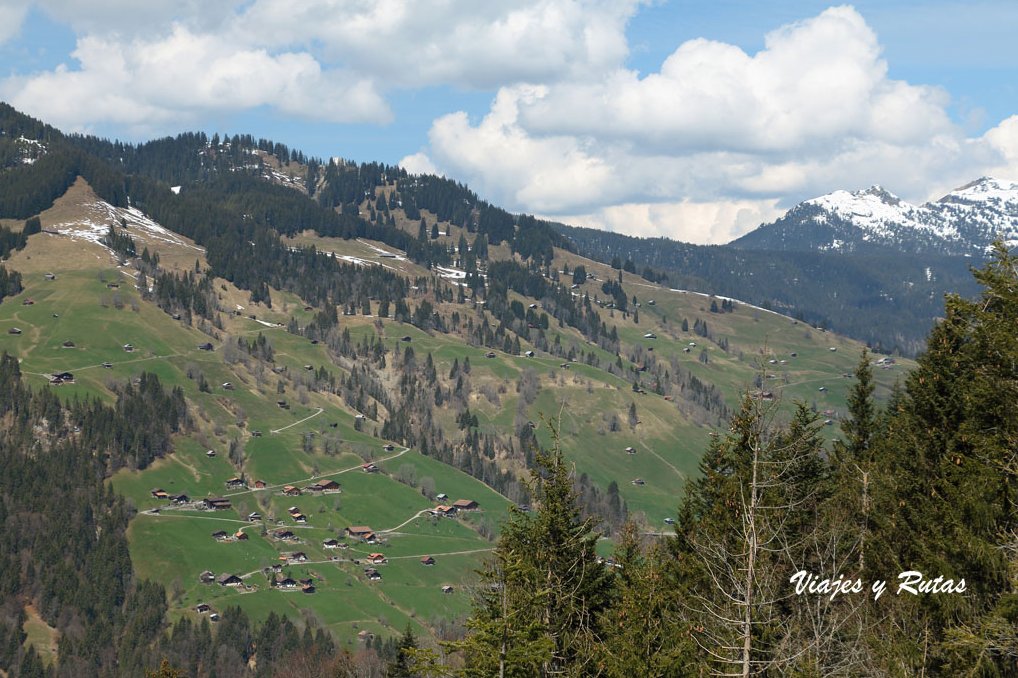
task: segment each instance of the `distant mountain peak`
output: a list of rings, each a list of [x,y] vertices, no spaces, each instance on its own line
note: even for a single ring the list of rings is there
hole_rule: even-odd
[[[913,253],[981,255],[998,236],[1010,246],[1018,245],[1018,182],[984,176],[954,190],[937,200],[918,205],[908,203],[879,185],[851,192],[839,190],[799,203],[773,224],[764,225],[732,243],[737,247],[761,249],[828,251],[854,251],[862,249],[896,250]]]

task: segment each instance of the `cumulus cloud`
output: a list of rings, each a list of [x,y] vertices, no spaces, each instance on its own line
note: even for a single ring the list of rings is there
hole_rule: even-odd
[[[766,36],[764,48],[752,55],[733,45],[698,38],[680,45],[655,73],[644,76],[619,67],[600,79],[500,89],[487,116],[473,125],[463,113],[438,118],[431,128],[429,156],[437,166],[484,189],[490,197],[518,209],[626,231],[669,236],[700,242],[725,242],[776,216],[778,208],[831,190],[883,183],[909,199],[926,200],[932,185],[963,183],[997,164],[1015,166],[1018,152],[1008,157],[1004,148],[1016,149],[1018,118],[979,139],[969,139],[947,114],[948,97],[942,90],[890,79],[876,35],[853,7],[834,7],[813,18],[782,27]]]
[[[102,123],[128,124],[135,133],[160,132],[173,120],[178,128],[202,113],[241,111],[261,106],[325,121],[383,123],[393,120],[384,96],[391,90],[435,85],[488,89],[509,83],[548,82],[588,78],[619,65],[628,54],[624,27],[641,0],[494,0],[478,3],[467,0],[308,0],[298,3],[281,0],[234,0],[210,3],[199,0],[154,0],[140,4],[132,0],[36,0],[35,7],[79,34],[73,62],[45,72],[12,76],[0,83],[0,94],[31,113],[70,129],[83,130]],[[0,40],[17,32],[29,0],[0,0]]]
[[[192,120],[199,112],[240,110],[266,105],[290,114],[340,122],[387,121],[392,114],[372,83],[340,70],[327,71],[307,53],[287,52],[272,54],[261,48],[239,48],[210,34],[197,34],[178,24],[167,35],[158,39],[123,42],[113,38],[91,36],[80,38],[72,55],[79,65],[75,70],[63,65],[50,72],[8,79],[1,89],[14,106],[44,117],[47,121],[71,130],[87,130],[94,123],[114,122],[138,131],[157,130],[171,122]]]
[[[463,87],[490,88],[517,82],[545,82],[567,78],[588,77],[619,65],[628,53],[624,26],[638,4],[635,0],[486,0],[480,3],[473,0],[398,0],[294,3],[283,0],[255,0],[240,19],[239,30],[254,32],[280,44],[319,40],[325,56],[373,73],[390,84],[414,87],[431,84],[452,84]]]
[[[697,244],[728,242],[751,230],[762,223],[773,221],[784,212],[776,206],[777,200],[738,200],[707,202],[683,200],[677,202],[631,203],[607,206],[588,214],[562,215],[558,218],[566,223],[644,237],[664,237]]]

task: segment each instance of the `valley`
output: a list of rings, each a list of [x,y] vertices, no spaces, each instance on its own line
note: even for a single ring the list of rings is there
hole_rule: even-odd
[[[378,316],[378,301],[353,312],[341,307],[338,325],[323,342],[291,331],[314,322],[317,311],[292,293],[271,288],[271,308],[219,277],[210,280],[218,310],[211,322],[197,316],[191,324],[158,307],[150,291],[137,286],[141,270],[98,241],[92,215],[102,213],[114,225],[122,213],[104,204],[81,179],[42,216],[43,231],[8,261],[23,276],[25,290],[0,306],[0,348],[18,357],[29,385],[52,389],[62,398],[113,398],[112,386],[154,373],[165,387],[184,389],[192,430],[174,440],[173,451],[145,468],[116,470],[109,483],[137,509],[127,534],[137,575],[165,585],[173,617],[203,617],[237,605],[258,621],[273,611],[311,620],[353,651],[370,634],[387,638],[410,623],[421,636],[452,634],[470,609],[474,571],[491,546],[509,506],[530,501],[521,482],[502,482],[501,493],[482,481],[486,473],[471,459],[487,450],[493,467],[522,480],[528,472],[520,429],[529,429],[540,446],[553,446],[552,429],[587,493],[652,534],[664,533],[712,435],[747,391],[773,404],[779,420],[800,400],[819,411],[836,438],[860,345],[772,312],[727,300],[661,286],[558,249],[549,270],[585,269],[586,275],[570,292],[592,298],[618,335],[618,356],[561,324],[523,333],[517,354],[475,344],[464,324],[499,323],[483,304],[449,299],[457,278],[454,267],[429,271],[382,242],[322,237],[308,231],[290,241],[363,267],[384,266],[412,280],[408,306],[430,303],[445,332]],[[457,459],[452,466],[403,440],[384,440],[383,424],[396,413],[370,397],[352,395],[341,383],[362,368],[395,394],[406,374],[418,374],[426,362],[433,381],[427,388],[448,393],[440,404],[429,398],[433,426]],[[203,249],[182,236],[167,237],[158,225],[130,212],[124,232],[177,274],[208,268]],[[632,295],[635,314],[603,307],[601,284],[615,278]],[[909,362],[900,360],[877,372],[878,397],[884,398]],[[480,507],[449,517],[436,515],[436,507],[464,499]],[[510,300],[539,313],[543,301],[509,291]],[[368,347],[385,357],[384,365],[339,345]],[[376,537],[368,544],[344,530],[368,526]],[[227,499],[226,509],[205,510],[208,498]],[[307,489],[326,480],[340,484],[333,490]],[[457,422],[465,410],[477,420],[465,428]],[[238,576],[237,584],[216,583],[229,574]],[[55,374],[73,378],[49,385]]]

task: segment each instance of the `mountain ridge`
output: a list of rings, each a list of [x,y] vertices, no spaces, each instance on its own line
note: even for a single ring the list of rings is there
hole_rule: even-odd
[[[745,249],[856,252],[890,249],[915,254],[941,254],[965,256],[983,256],[996,239],[1002,239],[1007,247],[1018,245],[1018,182],[984,176],[953,190],[936,200],[917,205],[911,204],[879,185],[856,191],[839,190],[801,202],[772,223],[762,225],[753,231],[729,243],[730,247]]]

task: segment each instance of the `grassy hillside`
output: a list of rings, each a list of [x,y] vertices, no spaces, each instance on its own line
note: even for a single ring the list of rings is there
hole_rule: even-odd
[[[141,216],[105,209],[81,181],[42,218],[43,229],[8,264],[23,274],[25,291],[0,303],[0,348],[17,356],[27,377],[65,398],[114,398],[114,385],[151,371],[167,386],[184,388],[193,423],[191,432],[175,441],[175,452],[144,469],[119,469],[110,484],[139,510],[128,533],[137,574],[164,583],[171,597],[172,616],[193,615],[196,604],[239,605],[257,619],[274,610],[314,616],[351,648],[360,632],[391,634],[411,621],[418,631],[433,634],[469,610],[469,583],[511,501],[470,475],[394,441],[379,439],[386,409],[373,421],[351,407],[341,388],[323,388],[307,375],[321,373],[341,384],[359,363],[338,355],[328,341],[314,343],[286,328],[310,324],[317,312],[293,294],[271,290],[271,308],[219,278],[212,282],[219,308],[215,322],[187,324],[160,309],[136,284],[138,272],[91,236],[123,217],[138,245],[158,254],[166,270],[205,270],[204,252],[190,241],[143,223]],[[630,511],[651,532],[663,529],[721,416],[669,381],[655,394],[637,369],[652,362],[715,386],[725,407],[734,408],[746,390],[769,391],[786,412],[796,400],[811,404],[836,426],[861,346],[772,313],[737,303],[731,313],[712,313],[710,297],[658,287],[627,273],[621,279],[627,294],[637,298],[639,318],[601,307],[602,318],[619,333],[618,356],[588,342],[574,329],[552,323],[545,335],[548,343],[582,356],[573,362],[523,341],[520,356],[471,344],[463,324],[497,321],[480,305],[436,300],[433,290],[456,276],[409,263],[390,247],[368,241],[319,238],[310,232],[292,239],[292,245],[312,245],[364,266],[383,265],[415,279],[432,281],[410,296],[411,306],[431,299],[440,318],[462,317],[459,330],[427,331],[376,314],[340,316],[340,326],[354,343],[380,338],[389,351],[386,367],[374,372],[389,392],[398,392],[403,353],[411,346],[418,364],[431,355],[439,388],[452,390],[458,380],[450,375],[470,362],[463,397],[433,408],[434,423],[466,456],[465,433],[457,424],[461,403],[477,416],[476,432],[510,443],[522,427],[532,427],[540,443],[551,445],[551,427],[558,428],[564,452],[592,487],[605,494],[613,484]],[[593,276],[573,292],[604,300],[601,283],[619,275],[607,267],[558,251],[553,270],[584,265]],[[476,500],[481,508],[452,519],[428,515],[437,502],[424,495]],[[283,565],[276,578],[313,578],[315,593],[271,587],[271,565]],[[340,483],[341,491],[285,496],[283,486],[304,487],[325,479]],[[198,581],[205,570],[241,576],[243,586],[227,587]],[[525,478],[524,463],[500,446],[493,459],[506,469]],[[238,340],[254,341],[261,335],[272,350],[272,360],[238,349]],[[380,543],[366,545],[342,533],[348,526],[370,526]],[[903,365],[878,372],[878,397],[885,397]],[[369,553],[385,555],[379,582],[364,576]],[[219,512],[196,509],[205,497],[228,497],[232,507]],[[154,489],[190,497],[181,507],[153,495]],[[74,382],[50,386],[51,376],[71,371]],[[275,539],[276,530],[292,530],[297,541]],[[304,552],[307,562],[287,562],[284,554]],[[327,539],[343,541],[347,548],[324,548]],[[211,535],[222,529],[231,538],[218,542]],[[231,477],[243,480],[242,487],[226,487]],[[437,560],[431,567],[420,562],[428,554]],[[705,321],[707,337],[693,329]],[[307,519],[294,521],[291,506]],[[503,247],[491,256],[512,256]],[[527,306],[538,302],[512,295]]]

